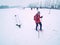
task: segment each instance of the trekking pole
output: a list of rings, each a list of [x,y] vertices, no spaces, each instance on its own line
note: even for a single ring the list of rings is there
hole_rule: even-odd
[[[38,40],[40,37],[40,33],[39,24],[38,27]]]
[[[20,29],[21,25],[19,24],[20,22],[19,17],[16,15],[15,14],[16,26],[18,26]]]

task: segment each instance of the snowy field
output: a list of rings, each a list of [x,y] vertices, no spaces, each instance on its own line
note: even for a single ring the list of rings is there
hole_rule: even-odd
[[[40,14],[44,17],[40,20],[42,21],[43,31],[41,32],[40,30],[39,36],[38,38],[38,33],[39,32],[35,31],[35,23],[33,18],[34,16],[37,12],[36,8],[34,11],[34,9],[32,10],[28,9],[30,8],[25,9],[17,8],[11,8],[9,9],[0,9],[0,45],[60,45],[60,10],[51,9],[49,13],[49,9],[40,9],[38,10],[42,13]],[[17,22],[21,24],[21,28],[17,27],[16,24],[17,23],[15,18],[14,15],[17,15],[19,18],[20,22]]]

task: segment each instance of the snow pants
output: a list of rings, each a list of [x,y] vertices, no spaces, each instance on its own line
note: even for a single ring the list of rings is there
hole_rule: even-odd
[[[40,30],[42,30],[42,23],[40,22],[38,23],[36,23],[36,31],[39,23],[40,26]]]

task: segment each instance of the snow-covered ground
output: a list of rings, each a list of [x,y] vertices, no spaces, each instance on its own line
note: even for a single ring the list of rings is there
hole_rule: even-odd
[[[35,23],[33,18],[34,16],[37,12],[36,8],[35,10],[33,10],[35,9],[31,10],[28,8],[24,10],[20,8],[12,8],[10,9],[0,9],[0,45],[60,45],[60,19],[59,21],[60,17],[60,10],[51,9],[49,13],[49,9],[40,9],[38,10],[42,13],[40,14],[44,17],[40,20],[42,21],[43,31],[41,32],[40,30],[40,34],[39,35],[40,35],[38,39],[38,32],[36,31],[35,30]],[[16,24],[17,23],[15,18],[14,15],[17,15],[19,18],[21,26],[22,24],[21,28],[17,27]]]

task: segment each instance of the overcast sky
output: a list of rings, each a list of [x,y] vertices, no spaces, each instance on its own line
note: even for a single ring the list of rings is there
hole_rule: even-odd
[[[0,0],[0,5],[25,5],[29,3],[36,2],[38,1],[36,0]]]
[[[51,0],[47,1],[49,0],[0,0],[0,5],[10,5],[11,6],[16,5],[20,5],[24,6],[25,4],[25,6],[29,4],[30,3],[40,2],[41,4],[41,1],[43,5],[45,3],[43,2],[48,2],[49,3],[51,1],[51,2],[55,1],[56,4],[57,0]],[[59,2],[59,1],[58,0],[58,2]]]

